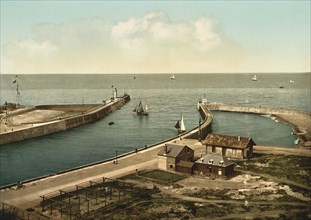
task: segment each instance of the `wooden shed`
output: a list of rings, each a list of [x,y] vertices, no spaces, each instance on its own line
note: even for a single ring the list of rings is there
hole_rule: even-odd
[[[239,158],[241,159],[246,158],[250,158],[253,154],[253,146],[256,145],[254,141],[251,138],[238,136],[234,136],[215,134],[208,134],[206,138],[202,143],[206,146],[206,153],[211,153],[220,155],[225,156],[231,158]]]

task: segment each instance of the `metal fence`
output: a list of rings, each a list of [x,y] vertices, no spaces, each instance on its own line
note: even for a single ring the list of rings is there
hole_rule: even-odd
[[[76,219],[90,219],[99,212],[110,209],[122,203],[131,201],[133,197],[133,184],[127,183],[103,177],[101,178],[58,190],[48,194],[41,196],[42,200],[40,204],[43,212],[48,212],[52,218],[66,218],[71,220]]]

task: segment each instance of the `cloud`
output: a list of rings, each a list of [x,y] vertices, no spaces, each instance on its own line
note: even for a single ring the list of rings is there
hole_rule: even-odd
[[[215,30],[213,21],[206,16],[193,21],[172,21],[168,15],[163,12],[151,12],[140,17],[131,17],[125,20],[113,23],[101,17],[70,20],[60,24],[50,23],[37,24],[32,29],[35,36],[33,39],[26,39],[9,43],[5,46],[3,56],[3,66],[4,72],[35,73],[83,73],[92,72],[96,73],[157,72],[207,72],[216,69],[216,61],[212,55],[218,50],[227,53],[225,48],[226,44],[220,35]]]

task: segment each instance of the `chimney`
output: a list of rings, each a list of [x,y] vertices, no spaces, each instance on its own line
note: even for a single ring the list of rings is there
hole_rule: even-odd
[[[167,153],[167,144],[165,144],[164,149],[166,155]]]
[[[239,135],[238,137],[238,141],[241,141],[241,137]]]

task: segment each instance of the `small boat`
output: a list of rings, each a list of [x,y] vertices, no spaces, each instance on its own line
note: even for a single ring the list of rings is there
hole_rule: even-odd
[[[133,112],[135,112],[138,114],[136,115],[143,116],[147,116],[149,115],[147,103],[144,107],[143,105],[141,101],[140,101],[138,105],[134,108]]]
[[[252,77],[252,81],[257,81],[257,76],[255,75]]]
[[[290,80],[290,83],[293,84],[294,84],[294,80]]]
[[[170,78],[171,80],[175,80],[175,77],[173,73]]]
[[[115,123],[113,121],[108,123],[109,125],[113,125]]]
[[[183,115],[181,115],[181,119],[177,121],[176,125],[175,126],[175,127],[178,131],[179,134],[182,133],[186,131],[183,118]]]
[[[285,87],[281,84],[280,83],[279,88],[283,88],[282,89]]]

